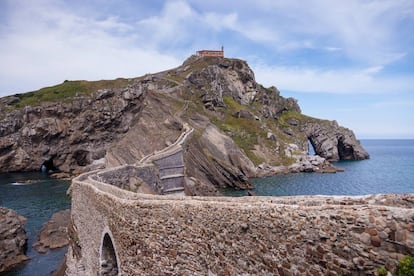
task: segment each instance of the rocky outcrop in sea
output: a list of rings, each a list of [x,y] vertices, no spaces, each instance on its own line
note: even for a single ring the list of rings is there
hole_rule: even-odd
[[[13,210],[2,207],[0,207],[0,273],[7,271],[16,266],[30,259],[25,255],[25,253],[27,246],[27,238],[26,233],[24,229],[24,223],[26,222],[26,218],[18,214]]]
[[[39,235],[38,239],[32,246],[40,253],[46,253],[48,249],[56,249],[61,248],[67,246],[69,242],[68,237],[68,226],[70,222],[70,210],[68,209],[57,212],[52,215],[51,219],[44,224]]]

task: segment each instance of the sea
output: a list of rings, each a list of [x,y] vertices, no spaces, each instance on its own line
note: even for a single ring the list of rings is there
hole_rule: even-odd
[[[414,193],[414,140],[361,140],[360,142],[370,155],[370,159],[359,161],[340,161],[333,164],[337,167],[343,168],[346,171],[331,174],[309,173],[301,173],[277,175],[272,177],[250,179],[254,187],[253,193],[258,196],[282,196],[305,195],[363,195],[372,194],[395,193],[399,194],[406,193]],[[228,196],[243,196],[247,194],[247,191],[235,191],[231,189],[225,189],[220,192]]]
[[[59,266],[66,252],[66,248],[54,250],[49,250],[46,254],[41,254],[32,248],[32,244],[37,241],[39,235],[43,224],[51,218],[52,214],[58,211],[70,208],[70,199],[67,195],[66,192],[70,185],[70,181],[52,179],[49,175],[38,172],[27,172],[25,173],[14,173],[0,174],[0,206],[12,209],[27,218],[25,225],[25,229],[28,237],[28,245],[26,255],[32,260],[26,264],[18,267],[10,272],[1,274],[7,276],[14,276],[18,275],[27,276],[44,276],[48,275]]]
[[[335,166],[344,168],[345,171],[332,174],[306,173],[287,174],[264,178],[250,179],[255,188],[252,192],[258,196],[324,195],[360,195],[390,193],[414,193],[414,140],[361,140],[362,144],[370,155],[370,159],[361,161],[343,161],[335,163]],[[43,224],[50,219],[53,213],[70,207],[70,198],[65,194],[70,185],[70,181],[57,180],[39,172],[23,173],[0,174],[0,206],[11,208],[28,219],[25,226],[29,238],[28,243],[27,255],[31,258],[30,262],[5,275],[9,276],[20,275],[26,276],[49,275],[51,271],[57,268],[67,249],[51,250],[45,254],[38,254],[31,246],[37,239]],[[247,195],[247,191],[238,191],[226,189],[221,192],[228,196],[242,196]],[[31,183],[26,183],[29,179]]]

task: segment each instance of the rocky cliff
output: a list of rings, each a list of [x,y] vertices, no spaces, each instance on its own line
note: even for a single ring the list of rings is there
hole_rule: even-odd
[[[24,229],[24,224],[27,219],[19,215],[14,211],[0,206],[0,274],[23,262],[27,261],[29,258],[25,255],[25,251],[27,246],[27,238],[26,233]]]
[[[40,91],[31,95],[26,94],[1,99],[1,113],[3,117],[0,122],[0,171],[17,171],[40,170],[43,165],[52,170],[59,170],[67,172],[80,170],[88,165],[99,164],[105,156],[107,148],[123,134],[127,132],[131,124],[132,120],[136,118],[142,107],[142,99],[145,95],[142,87],[126,81],[120,88],[102,89],[89,94],[81,90],[71,97],[65,97],[67,83],[50,88],[52,94],[61,96],[51,101],[33,102],[32,98],[36,99],[43,96]],[[9,103],[11,99],[15,101],[14,105]]]
[[[334,122],[321,120],[303,115],[295,99],[282,97],[275,87],[265,88],[256,82],[254,74],[244,60],[192,56],[179,67],[155,74],[150,74],[139,78],[92,82],[80,81],[66,81],[59,85],[24,94],[20,94],[0,99],[0,171],[36,170],[42,168],[77,173],[100,167],[135,163],[144,156],[168,146],[180,135],[184,122],[196,130],[186,145],[185,158],[187,176],[193,178],[195,185],[192,190],[195,194],[202,193],[214,194],[216,187],[250,188],[249,177],[267,175],[283,171],[335,171],[328,161],[344,159],[361,160],[369,157],[350,130],[339,126]],[[318,156],[308,156],[308,140],[312,144]]]

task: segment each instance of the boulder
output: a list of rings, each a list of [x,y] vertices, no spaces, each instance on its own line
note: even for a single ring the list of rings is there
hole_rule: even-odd
[[[68,225],[70,221],[70,209],[66,210],[60,211],[52,215],[51,219],[45,223],[41,230],[38,240],[33,244],[33,248],[34,248],[40,253],[47,253],[47,248],[54,249],[61,248],[67,246],[69,242],[68,235]]]
[[[251,111],[245,110],[241,110],[232,115],[235,116],[233,117],[240,118],[255,119],[255,115],[250,112]]]
[[[15,211],[0,206],[0,273],[7,271],[16,266],[30,259],[25,255],[25,251],[27,247],[27,239],[26,232],[24,228],[24,223],[26,222],[26,218],[17,214]]]

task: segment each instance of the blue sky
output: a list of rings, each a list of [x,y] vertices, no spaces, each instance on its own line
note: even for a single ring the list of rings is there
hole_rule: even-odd
[[[109,79],[120,77],[134,77],[171,68],[179,65],[198,49],[219,49],[223,44],[226,56],[245,59],[255,72],[256,80],[265,86],[275,85],[283,95],[297,98],[304,114],[338,121],[341,125],[353,129],[358,138],[414,138],[414,0],[307,0],[201,1],[197,0],[145,1],[123,0],[39,0],[35,1],[13,0],[0,0],[0,96],[25,92],[60,83],[67,79],[72,80],[84,79],[88,80]]]

